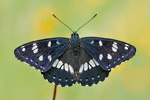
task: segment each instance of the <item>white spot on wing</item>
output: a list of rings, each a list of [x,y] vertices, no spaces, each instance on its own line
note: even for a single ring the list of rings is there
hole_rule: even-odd
[[[125,46],[125,50],[128,50],[128,47]]]
[[[93,39],[90,43],[90,44],[94,44],[94,40]]]
[[[74,71],[71,65],[69,65],[70,73],[73,74],[74,74]]]
[[[117,45],[117,42],[114,42],[115,45]]]
[[[112,46],[112,50],[115,52],[117,52],[117,49],[113,47]]]
[[[89,69],[93,68],[92,67],[89,63]]]
[[[57,65],[57,68],[60,68],[62,66],[63,62],[61,61],[59,61]]]
[[[51,41],[48,42],[48,47],[51,47]]]
[[[37,53],[38,52],[38,48],[36,48],[33,52],[33,53]]]
[[[56,67],[56,66],[59,61],[60,60],[56,59],[52,66],[55,67]]]
[[[43,56],[42,54],[39,58],[39,61],[43,61]]]
[[[37,45],[35,44],[37,43],[33,43],[33,46]]]
[[[102,60],[103,56],[101,53],[99,56],[99,60]]]
[[[64,65],[62,65],[61,70],[65,69],[64,68]]]
[[[129,49],[129,45],[127,44],[125,44],[125,50],[128,50]]]
[[[114,42],[112,46],[117,49],[118,49],[117,42]]]
[[[102,46],[103,44],[101,40],[99,42],[99,46]]]
[[[68,87],[68,85],[64,86],[67,87]]]
[[[86,62],[84,65],[84,71],[87,71],[88,69],[88,64]]]
[[[35,43],[34,42],[32,49],[33,50],[37,48],[37,44]]]
[[[25,48],[23,46],[22,51],[25,51]]]
[[[83,63],[80,68],[79,73],[82,73],[83,71],[83,66],[84,68]]]
[[[93,67],[95,67],[95,64],[92,59],[91,61],[90,59],[89,64]]]
[[[65,63],[65,69],[68,73],[69,70],[68,65],[69,64]]]
[[[93,58],[93,60],[98,67],[99,63]]]
[[[112,56],[109,54],[107,54],[107,59],[112,59]]]
[[[21,46],[21,48],[24,48],[26,46]]]
[[[49,61],[53,60],[52,59],[51,55],[48,56]]]
[[[127,44],[125,44],[125,46],[130,46]]]
[[[61,43],[58,41],[55,43],[59,45]]]

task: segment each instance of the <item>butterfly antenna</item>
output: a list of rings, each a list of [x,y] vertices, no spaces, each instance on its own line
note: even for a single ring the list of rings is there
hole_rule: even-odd
[[[70,27],[63,23],[60,19],[55,16],[57,15],[55,15],[52,13],[51,13],[54,17],[64,25],[74,33],[74,32]]]
[[[74,32],[76,33],[78,31],[84,26],[88,23],[99,14],[97,12],[93,17],[80,27],[77,29],[78,30]]]

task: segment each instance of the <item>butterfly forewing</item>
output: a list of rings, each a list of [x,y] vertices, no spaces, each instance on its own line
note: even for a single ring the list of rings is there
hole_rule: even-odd
[[[99,63],[102,68],[106,70],[110,70],[110,69],[115,67],[125,61],[128,60],[135,55],[136,51],[135,47],[127,43],[120,41],[112,39],[103,38],[93,37],[84,37],[86,38],[81,38],[81,45],[95,60]]]
[[[68,42],[69,44],[69,39],[67,38],[50,38],[52,39],[47,39],[39,40],[31,42],[28,43],[21,46],[16,49],[15,49],[14,53],[17,58],[23,62],[24,62],[43,72],[43,71],[47,71],[58,57],[62,55],[66,50],[69,47]]]
[[[52,68],[51,68],[47,71],[46,72],[42,72],[44,78],[48,80],[49,82],[54,83],[57,85],[64,86],[62,87],[71,86],[76,83],[76,79],[73,66],[74,66],[74,62],[72,49],[71,51],[69,47],[64,53],[65,54],[63,54],[53,63]]]
[[[98,83],[99,82],[104,81],[106,77],[108,77],[110,71],[107,71],[101,68],[101,67],[95,59],[91,56],[82,48],[80,49],[80,53],[81,55],[79,57],[79,72],[77,80],[77,82],[83,86],[91,86]]]

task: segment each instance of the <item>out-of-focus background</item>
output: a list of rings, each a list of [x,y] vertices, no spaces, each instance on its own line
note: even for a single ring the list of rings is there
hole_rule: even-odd
[[[69,30],[54,18],[52,17],[51,12],[55,13],[60,19],[74,30],[75,30],[84,23],[88,20],[97,12],[100,14],[78,32],[80,37],[91,36],[103,37],[112,38],[124,41],[133,44],[137,49],[137,54],[131,60],[124,63],[112,70],[108,78],[103,82],[91,87],[83,87],[77,84],[71,87],[66,88],[58,87],[57,95],[56,100],[150,100],[150,33],[150,0],[1,0],[0,3],[0,100],[52,100],[53,89],[54,85],[47,82],[43,78],[40,72],[21,62],[16,59],[13,53],[14,49],[19,46],[23,44],[31,41],[45,38],[58,37],[70,37],[71,31]]]

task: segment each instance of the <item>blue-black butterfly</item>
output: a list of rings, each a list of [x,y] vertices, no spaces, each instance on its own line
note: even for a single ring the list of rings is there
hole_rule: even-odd
[[[134,56],[136,52],[136,48],[133,46],[127,43],[120,41],[112,39],[97,37],[87,37],[79,38],[79,36],[77,32],[79,29],[85,25],[94,18],[97,14],[94,15],[89,21],[84,24],[76,31],[74,31],[60,20],[53,14],[52,15],[72,31],[71,38],[52,38],[34,41],[23,45],[15,49],[14,53],[17,58],[23,62],[27,63],[28,64],[36,69],[40,70],[43,77],[51,83],[62,86],[63,87],[67,86],[71,86],[77,82],[83,86],[90,86],[99,82],[104,81],[106,77],[108,77],[110,71],[118,65]]]

